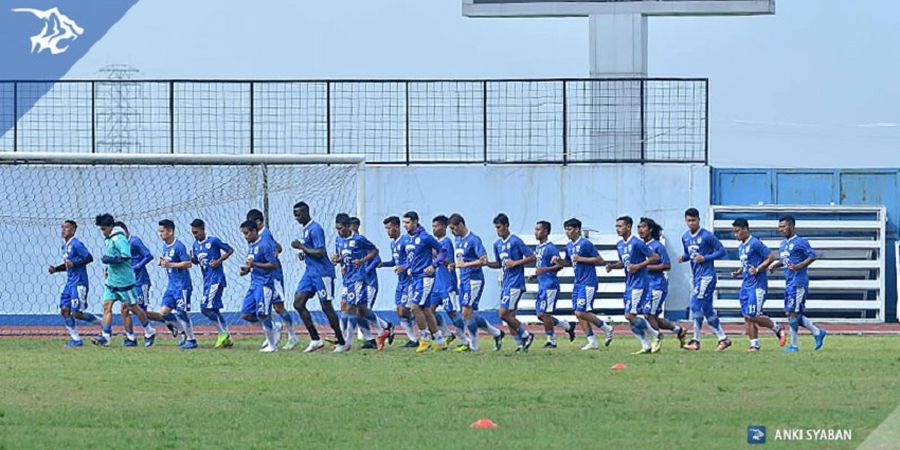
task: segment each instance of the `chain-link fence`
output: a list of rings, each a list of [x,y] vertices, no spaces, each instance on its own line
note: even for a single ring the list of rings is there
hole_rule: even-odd
[[[365,154],[369,163],[574,163],[597,162],[706,162],[708,154],[708,81],[704,79],[646,79],[460,80],[222,81],[165,80],[161,81],[66,81],[50,82],[16,81],[0,82],[0,151],[55,152],[218,154],[277,153],[304,154]]]

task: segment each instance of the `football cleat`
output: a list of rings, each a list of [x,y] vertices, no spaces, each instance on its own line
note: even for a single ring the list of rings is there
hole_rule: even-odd
[[[726,338],[719,341],[715,350],[713,351],[718,352],[719,352],[723,351],[728,348],[732,345],[732,342],[727,338]]]
[[[821,349],[823,347],[825,338],[827,333],[825,329],[819,329],[819,333],[814,337],[815,341],[815,345],[814,350],[817,351]]]

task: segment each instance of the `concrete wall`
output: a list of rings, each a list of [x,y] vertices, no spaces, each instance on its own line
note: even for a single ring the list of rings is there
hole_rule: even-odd
[[[491,222],[496,213],[503,212],[510,217],[512,232],[519,234],[532,233],[534,222],[544,219],[553,223],[553,234],[562,234],[562,221],[572,217],[581,218],[585,228],[599,230],[601,234],[615,234],[614,221],[619,215],[628,214],[636,219],[642,216],[652,217],[664,226],[670,255],[680,254],[680,236],[684,231],[683,212],[689,205],[705,211],[709,203],[709,168],[703,165],[659,164],[610,164],[606,165],[571,165],[411,166],[368,166],[366,176],[366,204],[364,232],[385,254],[389,248],[389,240],[383,231],[382,219],[390,215],[399,215],[408,210],[416,210],[430,229],[430,219],[439,214],[462,213],[470,229],[483,238],[487,248],[497,238]],[[678,264],[671,273],[670,282],[669,312],[683,312],[686,307],[689,290],[689,268]],[[386,271],[380,277],[381,289],[376,309],[391,309],[395,278]],[[481,308],[494,309],[498,302],[498,288],[496,271],[490,270]]]

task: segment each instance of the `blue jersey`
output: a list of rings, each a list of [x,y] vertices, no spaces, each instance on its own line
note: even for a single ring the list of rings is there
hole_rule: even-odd
[[[445,293],[449,292],[456,291],[457,281],[455,271],[451,271],[445,264],[442,263],[436,267],[434,289],[435,292]],[[446,255],[450,255],[454,254],[452,242],[449,237],[446,236],[438,240],[439,243],[444,250]]]
[[[276,268],[273,272],[273,276],[276,281],[283,281],[283,273],[281,265],[277,253],[277,248],[278,244],[268,227],[264,227],[263,229],[259,231],[259,236],[264,239],[268,241],[273,250],[276,254],[275,258]]]
[[[153,260],[153,255],[147,246],[142,241],[139,237],[133,235],[128,238],[131,249],[131,265],[135,275],[137,286],[146,286],[152,284],[146,266]]]
[[[377,255],[365,265],[366,274],[364,280],[366,285],[377,288],[378,284],[377,267],[383,262],[379,255]]]
[[[200,266],[203,277],[204,286],[209,287],[217,284],[221,287],[227,286],[223,265],[213,268],[208,264],[213,260],[217,260],[225,253],[233,251],[232,247],[213,236],[209,236],[202,242],[193,242],[193,256],[199,266]]]
[[[536,256],[536,268],[546,268],[554,266],[552,261],[554,257],[559,257],[559,252],[556,246],[549,241],[537,246],[534,252]],[[552,271],[543,273],[537,276],[539,288],[544,289],[559,289],[559,281],[557,272]]]
[[[455,251],[454,255],[456,263],[463,262],[469,262],[476,261],[487,254],[480,237],[469,231],[464,237],[455,237]],[[484,279],[482,266],[472,267],[461,268],[459,276],[461,283],[465,283],[471,280],[482,280]]]
[[[436,268],[443,263],[447,256],[445,250],[435,238],[426,232],[421,225],[414,232],[409,234],[409,239],[406,244],[407,264],[410,274],[413,278],[422,277],[429,277],[425,273],[425,269],[430,266]],[[434,256],[434,252],[437,252],[437,257]]]
[[[647,246],[645,242],[636,236],[632,235],[628,241],[620,240],[617,244],[617,250],[620,260],[625,267],[626,289],[643,289],[647,287],[649,282],[648,269],[645,267],[633,273],[629,269],[630,265],[641,264],[653,255],[653,251]]]
[[[276,262],[275,248],[271,241],[260,236],[254,243],[249,244],[248,249],[248,258],[257,263],[271,263]],[[258,287],[273,287],[274,283],[274,270],[267,270],[253,266],[250,273],[251,277],[251,286]]]
[[[650,288],[654,290],[667,290],[668,284],[666,276],[664,271],[655,271],[657,272],[648,271],[649,281]],[[659,261],[655,264],[659,265],[666,264],[671,264],[666,248],[663,244],[656,240],[652,240],[647,243],[648,247],[659,256]]]
[[[748,240],[739,244],[738,253],[740,258],[743,277],[742,287],[749,288],[754,288],[758,287],[767,288],[767,277],[766,270],[758,271],[756,275],[751,275],[749,271],[749,267],[756,267],[766,260],[772,251],[756,237],[750,236]]]
[[[190,276],[189,269],[185,268],[181,269],[173,268],[167,268],[168,282],[167,290],[188,290],[192,289],[192,285]],[[176,239],[171,245],[164,245],[162,254],[162,258],[172,263],[190,262],[191,259],[183,243]]]
[[[77,238],[72,237],[61,248],[63,259],[66,259],[77,265],[81,263],[91,255],[87,248]],[[88,286],[89,284],[86,264],[66,269],[67,275],[66,286]]]
[[[375,247],[368,239],[358,234],[354,234],[346,238],[336,236],[336,253],[340,256],[342,264],[345,270],[343,274],[343,282],[345,286],[359,281],[365,281],[366,273],[366,264],[356,267],[351,261],[362,259]]]
[[[568,243],[566,247],[566,252],[565,259],[571,262],[574,268],[575,278],[573,283],[584,286],[597,286],[598,281],[596,271],[596,266],[592,264],[572,262],[571,257],[573,254],[583,257],[598,257],[599,253],[594,244],[584,237],[580,237],[577,241]]]
[[[409,282],[409,276],[406,271],[407,260],[407,256],[405,248],[409,237],[405,233],[391,242],[391,261],[383,261],[382,267],[400,267],[404,269],[397,274],[398,278],[398,284],[402,285]]]
[[[525,289],[524,265],[520,265],[510,269],[505,267],[505,263],[510,260],[517,261],[529,256],[534,255],[532,251],[518,236],[511,234],[505,240],[499,239],[493,244],[495,258],[500,264],[502,272],[502,286],[505,288],[516,288]]]
[[[334,267],[328,257],[327,252],[323,252],[322,256],[318,257],[313,257],[309,255],[305,255],[306,267],[306,274],[319,278],[324,277],[335,278],[335,272]],[[325,231],[316,221],[311,221],[304,226],[302,232],[301,243],[305,246],[312,249],[326,249]]]
[[[797,264],[811,257],[815,258],[816,254],[807,240],[801,237],[795,235],[790,238],[783,241],[779,247],[779,257],[784,267],[786,285],[794,287],[807,285],[809,281],[808,271],[808,267],[794,272],[791,271],[787,268],[792,264]]]
[[[684,259],[689,260],[695,280],[702,277],[715,277],[716,275],[714,264],[715,260],[724,257],[725,253],[725,249],[719,240],[710,232],[702,228],[695,234],[691,234],[689,230],[682,235],[682,240],[684,251]],[[697,264],[693,259],[698,253],[704,257],[704,263]]]

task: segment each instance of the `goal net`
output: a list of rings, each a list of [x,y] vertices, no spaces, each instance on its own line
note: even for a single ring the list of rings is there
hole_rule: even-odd
[[[95,215],[109,213],[126,224],[131,234],[140,237],[156,258],[162,250],[157,224],[162,219],[170,219],[176,223],[176,235],[189,249],[194,241],[189,224],[195,218],[205,220],[207,235],[217,236],[236,249],[235,255],[224,264],[228,285],[223,298],[225,311],[237,312],[249,284],[249,277],[238,277],[238,271],[247,247],[239,228],[248,210],[257,208],[267,216],[267,225],[285,249],[282,256],[287,292],[291,293],[304,267],[289,249],[290,242],[300,236],[300,225],[293,219],[292,206],[299,201],[309,203],[314,218],[324,225],[327,242],[333,242],[334,230],[329,224],[337,213],[344,212],[362,217],[363,157],[356,155],[198,155],[29,154],[0,154],[0,267],[0,325],[59,325],[58,311],[59,295],[65,283],[65,274],[48,274],[47,266],[62,264],[60,225],[65,220],[75,220],[78,225],[76,237],[84,243],[96,260],[87,267],[90,280],[89,312],[101,311],[103,236],[94,225]],[[165,270],[151,263],[147,266],[153,284],[150,295],[150,307],[157,310],[165,285]],[[193,309],[198,312],[203,280],[198,267],[191,270],[194,288]]]

